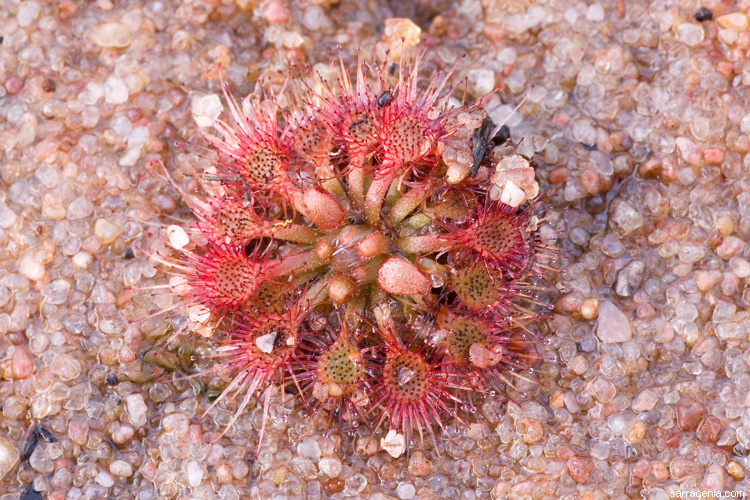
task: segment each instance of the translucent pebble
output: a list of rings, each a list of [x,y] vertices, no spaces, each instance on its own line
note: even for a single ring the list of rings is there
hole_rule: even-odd
[[[431,490],[436,491],[442,491],[448,484],[448,480],[445,475],[439,474],[434,474],[427,478],[427,485]]]
[[[91,301],[97,304],[115,304],[115,298],[114,294],[107,289],[102,283],[98,283],[93,289],[90,297]]]
[[[187,434],[190,423],[189,418],[183,412],[176,412],[165,416],[162,420],[162,426],[163,430],[178,439],[183,437]]]
[[[42,64],[44,60],[44,53],[41,47],[35,45],[31,45],[24,48],[19,52],[18,57],[19,61],[28,65],[32,67],[36,67]]]
[[[522,92],[526,89],[527,79],[525,71],[516,67],[511,73],[504,81],[505,85],[510,92],[514,94],[518,94]]]
[[[363,491],[367,487],[368,482],[365,476],[359,473],[350,477],[345,480],[345,488],[343,492],[345,496],[352,496],[357,495]]]
[[[131,464],[123,460],[114,460],[110,465],[109,469],[111,473],[117,476],[124,477],[130,477],[133,473],[133,468]]]
[[[742,31],[747,29],[750,25],[750,21],[747,15],[743,12],[734,12],[717,17],[717,22],[720,27],[737,31]]]
[[[11,371],[14,378],[21,379],[27,378],[33,374],[34,365],[26,349],[22,346],[15,346],[11,360]]]
[[[700,167],[702,159],[702,152],[700,147],[688,138],[684,137],[676,137],[675,142],[676,146],[681,158],[688,164]]]
[[[716,254],[724,260],[728,260],[737,255],[744,250],[746,244],[743,240],[735,236],[727,236],[724,240],[716,249]]]
[[[118,114],[111,120],[110,125],[111,129],[116,133],[122,137],[127,136],[131,131],[133,129],[131,121],[123,114]]]
[[[45,187],[49,188],[53,188],[58,185],[60,179],[60,175],[58,171],[52,166],[48,164],[42,164],[35,170],[34,175]]]
[[[89,29],[86,33],[86,38],[93,43],[101,47],[110,48],[121,48],[126,47],[130,44],[131,38],[131,34],[128,28],[123,24],[116,22],[106,22],[97,25]]]
[[[521,123],[523,117],[522,113],[514,112],[515,106],[508,104],[486,110],[491,119],[497,124],[504,123],[511,129]]]
[[[398,370],[397,377],[397,382],[400,386],[405,387],[414,379],[417,374],[417,371],[411,368],[407,367],[403,367]]]
[[[325,457],[321,459],[318,465],[321,472],[326,475],[330,478],[338,477],[342,470],[342,464],[340,458],[333,456],[335,457]]]
[[[90,253],[85,251],[82,251],[75,254],[72,259],[73,264],[80,269],[86,269],[91,265],[93,261],[93,257]]]
[[[63,317],[62,323],[64,328],[70,333],[79,334],[82,332],[86,324],[86,320],[84,315],[79,313],[73,313]]]
[[[378,451],[377,440],[373,437],[361,437],[357,439],[356,448],[357,453],[364,457],[369,457],[375,455]]]
[[[105,102],[109,104],[122,104],[127,102],[129,94],[128,89],[124,82],[115,75],[110,75],[104,83],[104,90],[103,88]]]
[[[420,41],[421,32],[421,28],[408,18],[387,18],[385,22],[384,37],[386,42],[394,57],[399,57],[403,47],[412,47],[418,45]]]
[[[11,227],[15,222],[17,218],[16,214],[5,205],[5,203],[0,202],[0,227],[6,229]]]
[[[140,394],[136,393],[128,395],[125,399],[126,403],[126,408],[129,419],[133,427],[139,428],[145,425],[147,421],[148,408],[145,403],[143,396]]]
[[[26,1],[19,4],[16,19],[20,27],[28,27],[38,18],[41,12],[41,7],[39,3],[34,1]]]
[[[18,265],[18,270],[20,274],[33,281],[41,279],[44,275],[45,271],[45,266],[39,260],[37,255],[32,252],[27,252],[22,257]]]
[[[497,62],[503,65],[511,65],[515,63],[517,59],[517,50],[512,47],[505,47],[498,51],[495,58]]]
[[[416,493],[416,489],[414,485],[410,483],[401,483],[396,489],[396,493],[399,498],[403,500],[409,500],[413,498]]]
[[[746,326],[741,322],[727,322],[716,325],[715,330],[718,337],[723,340],[741,340],[745,339],[747,335],[746,330]]]
[[[629,319],[616,305],[609,301],[601,301],[596,328],[596,335],[603,343],[611,343],[626,342],[632,340],[632,331]]]
[[[130,440],[134,435],[135,431],[131,425],[125,424],[120,424],[119,422],[115,422],[110,428],[110,434],[112,438],[113,442],[119,445],[123,444]]]
[[[82,369],[80,362],[73,357],[67,354],[59,354],[54,360],[50,366],[50,370],[63,381],[67,381],[75,379],[81,375]]]
[[[57,279],[42,288],[41,292],[45,299],[46,303],[54,305],[59,305],[64,304],[67,299],[68,293],[72,286],[70,282],[64,279]]]
[[[111,474],[105,471],[100,471],[95,478],[95,482],[104,487],[104,488],[108,488],[114,485],[114,480]]]
[[[321,489],[321,483],[318,481],[311,481],[307,483],[307,500],[319,500],[322,498]]]
[[[209,95],[198,96],[194,97],[191,102],[191,109],[196,125],[202,128],[209,128],[219,116],[222,111],[222,105],[219,96],[215,94],[207,94]]]
[[[686,263],[694,263],[700,261],[704,257],[706,253],[704,249],[696,245],[691,244],[687,244],[682,246],[678,252],[678,257],[681,262]]]
[[[316,31],[321,29],[326,26],[330,25],[330,21],[322,8],[316,5],[312,5],[304,9],[302,19],[302,24],[308,29],[312,31]]]
[[[730,267],[734,273],[738,278],[745,278],[750,276],[750,262],[746,259],[739,257],[735,256],[730,258],[729,263]]]
[[[200,485],[204,475],[203,469],[196,461],[192,460],[193,461],[188,462],[186,469],[189,484],[193,487]]]
[[[91,128],[95,127],[98,123],[100,116],[98,108],[91,106],[86,106],[83,110],[81,114],[82,119],[81,126],[85,128]]]
[[[616,229],[620,236],[626,236],[644,225],[644,220],[643,215],[627,202],[619,199],[619,203],[613,203],[613,208],[610,220],[611,225]]]
[[[697,318],[698,314],[698,310],[695,305],[688,303],[682,303],[677,307],[675,311],[676,317],[685,321],[693,321]]]
[[[0,481],[14,468],[20,457],[20,453],[12,443],[0,435]]]
[[[120,236],[122,229],[108,220],[103,218],[95,220],[93,229],[95,235],[104,246],[112,243]]]
[[[21,126],[16,138],[16,146],[20,148],[27,146],[33,143],[36,137],[38,121],[35,114],[28,112],[23,113],[21,120]]]
[[[127,148],[120,156],[120,158],[118,162],[120,166],[127,167],[132,166],[136,164],[140,158],[143,152],[142,147],[138,146]]]
[[[588,244],[590,237],[589,233],[584,229],[580,227],[576,227],[571,229],[569,235],[571,241],[575,244],[580,246],[584,246]]]
[[[603,403],[610,403],[614,397],[617,391],[614,385],[610,382],[602,377],[598,377],[592,382],[591,387],[593,390],[593,394],[596,399]]]
[[[167,229],[167,235],[171,246],[175,249],[181,249],[189,243],[189,238],[187,234],[183,228],[177,225],[170,225]]]
[[[572,26],[576,26],[576,24],[579,14],[575,7],[570,6],[566,9],[563,14],[563,18]]]
[[[524,191],[519,188],[511,181],[507,181],[504,187],[500,197],[501,202],[512,207],[518,207],[525,199],[525,195]]]
[[[4,306],[10,299],[12,295],[8,287],[6,286],[0,286],[0,307]]]
[[[600,460],[606,460],[609,456],[611,447],[610,443],[604,442],[596,442],[591,449],[591,457]]]
[[[274,347],[275,340],[279,332],[272,332],[265,335],[259,336],[255,341],[256,347],[262,352],[269,354],[273,351]]]
[[[603,175],[612,175],[614,171],[613,165],[609,154],[597,150],[590,152],[589,157],[591,161],[596,167],[598,172]]]
[[[469,71],[467,74],[468,85],[471,92],[478,97],[482,97],[492,92],[495,86],[495,74],[491,69],[485,68],[478,68]]]
[[[85,196],[80,196],[72,201],[68,207],[66,217],[69,220],[78,220],[87,217],[93,213],[94,207],[93,203]]]
[[[104,96],[104,86],[100,83],[94,82],[92,81],[87,83],[83,91],[78,95],[78,99],[85,104],[92,106],[97,103],[100,98]],[[97,111],[97,122],[98,120],[98,109]],[[95,108],[89,108],[92,109],[97,109]]]
[[[586,15],[587,20],[594,22],[599,22],[604,20],[604,10],[601,4],[597,3],[593,3],[595,4],[590,5],[587,10]]]
[[[626,430],[630,428],[637,418],[631,411],[623,411],[607,417],[607,423],[612,432],[619,436],[623,435]]]
[[[321,455],[321,451],[319,446],[317,440],[311,437],[305,437],[297,446],[297,452],[299,456],[310,459],[314,462],[319,462]]]
[[[127,141],[129,145],[134,146],[139,146],[144,144],[149,137],[149,132],[146,126],[138,126],[133,129],[127,137]]]
[[[6,399],[3,406],[2,410],[3,416],[9,419],[14,419],[18,418],[27,411],[28,407],[28,401],[24,398],[12,396]]]
[[[54,469],[53,463],[46,454],[46,448],[43,446],[37,446],[34,450],[29,458],[29,465],[35,470],[43,474],[50,474]]]
[[[703,41],[705,34],[702,25],[686,22],[679,25],[676,30],[677,39],[689,47],[694,47],[698,45]]]
[[[128,287],[132,287],[140,281],[141,277],[141,267],[139,262],[135,262],[126,266],[123,271],[123,284]]]
[[[573,138],[577,141],[589,146],[593,146],[596,142],[596,130],[588,119],[579,119],[572,123],[572,132]]]
[[[271,0],[264,5],[263,14],[266,20],[270,23],[283,23],[289,18],[290,12],[280,0]]]
[[[405,450],[405,440],[404,436],[395,430],[391,429],[384,438],[381,438],[380,446],[393,457],[397,458],[401,456]]]

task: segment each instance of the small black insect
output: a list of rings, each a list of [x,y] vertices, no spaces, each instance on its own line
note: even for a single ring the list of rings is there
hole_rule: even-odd
[[[52,442],[57,442],[57,438],[48,430],[45,427],[39,426],[36,429],[42,439],[43,439],[47,442],[54,443]]]
[[[472,146],[473,164],[470,170],[471,177],[476,175],[477,171],[488,151],[495,147],[503,144],[510,139],[510,130],[506,125],[502,125],[496,134],[492,137],[489,136],[495,128],[495,124],[489,117],[485,117],[480,127],[475,130],[471,142]]]
[[[133,249],[130,247],[126,247],[123,251],[122,255],[123,259],[130,260],[128,259],[133,259],[135,256]]]
[[[713,15],[712,11],[705,7],[700,8],[694,15],[694,17],[698,22],[709,21],[713,19]]]
[[[501,146],[511,138],[510,128],[506,125],[502,125],[499,130],[492,139],[493,144],[496,146]]]
[[[106,377],[106,383],[112,386],[116,385],[118,382],[117,376],[113,373],[109,373]]]
[[[22,454],[22,459],[25,460],[29,458],[38,444],[39,440],[39,434],[35,429],[31,433],[28,438],[24,447]]]
[[[31,432],[27,440],[22,453],[22,457],[24,460],[29,458],[38,445],[40,437],[47,442],[56,442],[57,440],[51,432],[42,426],[35,426]]]
[[[395,96],[390,90],[385,90],[377,97],[376,101],[376,105],[381,108],[388,107],[391,103]]]
[[[494,127],[494,124],[489,117],[485,117],[480,127],[475,130],[471,140],[473,160],[473,164],[470,170],[471,176],[475,176],[487,152],[491,146],[490,134]]]

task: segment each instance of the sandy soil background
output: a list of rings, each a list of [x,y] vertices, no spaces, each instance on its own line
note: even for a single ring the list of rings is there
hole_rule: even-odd
[[[748,0],[625,1],[577,2],[572,0],[346,1],[27,1],[0,0],[0,433],[0,500],[47,499],[431,498],[668,499],[692,490],[750,492],[746,471],[750,442],[749,328],[750,144]],[[470,428],[457,427],[441,458],[431,451],[393,460],[384,450],[367,457],[354,452],[361,433],[325,436],[292,401],[271,406],[271,428],[260,457],[252,459],[261,410],[255,407],[218,443],[211,445],[203,434],[220,428],[237,404],[228,400],[213,417],[200,418],[208,402],[198,381],[156,382],[163,370],[190,366],[190,354],[208,349],[196,339],[154,362],[143,357],[170,326],[161,318],[136,322],[172,300],[127,289],[167,280],[137,245],[148,247],[163,215],[185,216],[187,212],[177,193],[145,168],[156,158],[174,172],[198,160],[174,141],[201,142],[192,114],[210,111],[221,93],[217,69],[221,62],[234,95],[248,95],[261,72],[288,72],[291,64],[325,64],[340,45],[344,62],[353,66],[358,50],[369,61],[399,48],[404,35],[409,45],[423,38],[433,45],[423,62],[425,75],[468,54],[458,65],[454,80],[468,78],[467,97],[474,99],[503,84],[484,108],[499,123],[525,94],[529,98],[508,123],[520,153],[532,159],[551,206],[561,211],[558,246],[568,251],[555,285],[560,291],[552,317],[539,326],[557,363],[542,362],[525,394],[509,391],[512,401],[488,397]]]

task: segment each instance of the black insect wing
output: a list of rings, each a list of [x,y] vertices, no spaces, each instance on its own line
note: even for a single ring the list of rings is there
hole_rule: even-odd
[[[26,442],[20,457],[24,460],[27,460],[31,455],[37,446],[39,442],[40,435],[38,431],[38,427],[35,427],[30,434]]]
[[[494,124],[489,117],[485,117],[480,127],[475,130],[471,140],[472,146],[473,164],[470,170],[471,176],[475,176],[488,150],[493,147],[490,137],[491,132],[494,128]]]
[[[52,442],[57,442],[57,438],[47,429],[44,427],[40,426],[36,428],[39,435],[39,436],[47,442],[54,443]]]

